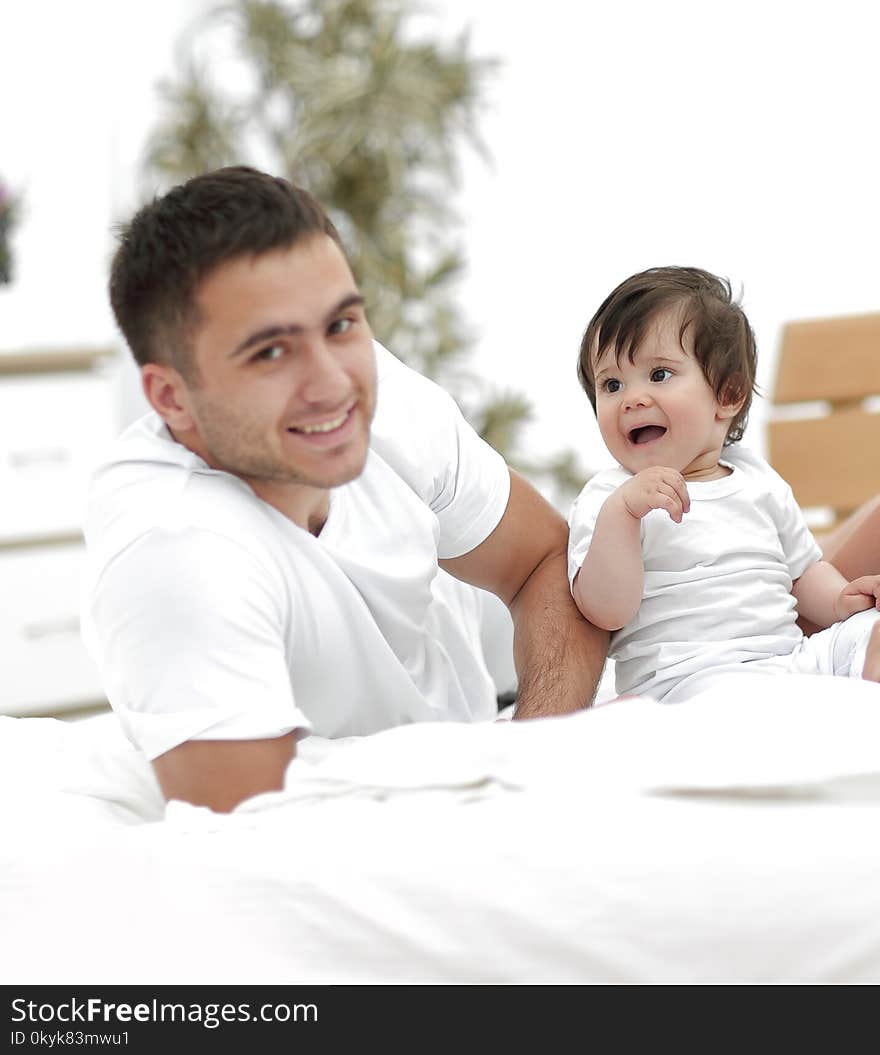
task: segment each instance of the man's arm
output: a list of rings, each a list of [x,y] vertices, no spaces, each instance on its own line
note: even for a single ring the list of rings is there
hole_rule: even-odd
[[[286,766],[295,756],[296,734],[292,732],[276,738],[251,741],[189,740],[153,760],[153,764],[162,792],[167,800],[178,799],[219,812],[227,812],[246,799],[261,793],[282,789]]]
[[[278,578],[272,565],[254,559],[247,548],[214,530],[195,528],[188,531],[152,531],[106,567],[88,602],[93,645],[120,712],[153,768],[164,796],[225,812],[252,795],[282,788],[286,764],[294,757],[297,728],[307,729],[309,723],[294,702],[281,628],[284,616],[278,601]]]
[[[880,495],[867,502],[847,518],[838,528],[817,540],[823,550],[823,559],[834,565],[848,582],[862,576],[880,573]]]
[[[564,714],[589,706],[596,690],[607,652],[608,634],[585,621],[575,606],[569,590],[566,570],[568,530],[562,516],[521,477],[511,470],[511,494],[503,517],[488,538],[468,554],[440,561],[444,569],[460,579],[494,593],[510,608],[514,624],[514,660],[519,682],[516,719]]]

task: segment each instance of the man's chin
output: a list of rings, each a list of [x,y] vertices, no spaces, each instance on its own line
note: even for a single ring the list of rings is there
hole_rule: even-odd
[[[368,453],[368,447],[364,446],[359,452],[348,451],[341,453],[337,463],[333,465],[333,459],[326,467],[318,468],[311,474],[303,474],[311,477],[307,482],[313,486],[325,488],[339,487],[356,479],[363,473]]]
[[[350,470],[341,471],[335,474],[330,475],[319,481],[314,481],[314,486],[321,487],[327,489],[338,487],[350,483],[360,477],[363,471],[365,462],[361,462],[359,466]]]

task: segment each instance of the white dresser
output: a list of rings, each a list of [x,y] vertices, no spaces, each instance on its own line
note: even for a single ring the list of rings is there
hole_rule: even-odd
[[[92,467],[117,433],[117,358],[111,348],[46,352],[0,353],[0,715],[58,715],[105,704],[96,668],[81,642],[79,626],[80,593],[85,554],[81,531],[85,487]]]

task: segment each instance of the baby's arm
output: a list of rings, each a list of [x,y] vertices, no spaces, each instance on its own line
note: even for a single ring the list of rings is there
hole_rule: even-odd
[[[820,627],[827,627],[856,613],[880,605],[880,575],[864,576],[849,582],[828,562],[820,560],[810,565],[792,587],[792,592],[797,601],[798,613]]]
[[[640,521],[652,509],[666,509],[673,521],[679,524],[690,506],[687,489],[680,472],[664,467],[652,467],[633,476],[610,495],[599,512],[589,549],[573,584],[573,595],[580,612],[593,624],[607,630],[617,631],[634,617],[642,600],[644,572],[641,550]]]

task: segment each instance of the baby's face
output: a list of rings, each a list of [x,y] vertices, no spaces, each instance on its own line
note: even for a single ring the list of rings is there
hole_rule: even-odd
[[[732,415],[730,409],[720,406],[694,355],[688,334],[679,341],[679,312],[671,311],[659,316],[649,327],[631,363],[625,352],[616,363],[614,352],[608,349],[600,359],[593,358],[598,425],[609,451],[623,467],[633,473],[655,466],[673,467],[689,479],[705,479],[724,474],[718,460]]]

